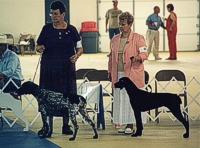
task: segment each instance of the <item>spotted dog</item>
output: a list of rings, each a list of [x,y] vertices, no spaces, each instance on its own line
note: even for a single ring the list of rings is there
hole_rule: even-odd
[[[24,83],[23,83],[21,87],[16,91],[16,94],[20,95],[27,94],[31,94],[37,99],[38,103],[39,110],[41,113],[42,118],[43,126],[38,135],[40,138],[51,137],[52,131],[52,129],[47,121],[47,116],[53,117],[51,116],[53,116],[59,112],[67,112],[68,111],[70,119],[74,127],[73,137],[72,137],[68,140],[75,140],[79,128],[77,124],[76,117],[77,113],[79,112],[82,116],[85,121],[89,123],[92,128],[94,132],[93,140],[98,138],[98,134],[95,125],[89,117],[86,112],[86,101],[84,97],[78,95],[72,94],[67,95],[69,96],[65,96],[61,93],[56,92],[44,89],[42,89],[36,84],[32,82],[28,81]]]

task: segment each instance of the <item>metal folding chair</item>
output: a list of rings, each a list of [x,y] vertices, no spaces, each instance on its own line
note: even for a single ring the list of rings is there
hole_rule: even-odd
[[[97,69],[91,68],[84,68],[76,70],[76,79],[77,81],[81,80],[81,82],[79,83],[77,83],[77,90],[80,91],[78,90],[82,89],[82,85],[86,82],[87,82],[87,78],[86,80],[85,75],[88,71],[95,70]],[[91,108],[87,107],[86,110],[88,112],[95,112],[93,111],[97,109],[93,109],[90,107]],[[95,113],[93,116],[93,121],[94,119]],[[96,108],[96,105],[95,106]]]
[[[111,84],[108,78],[108,71],[106,70],[90,70],[92,71],[88,71],[85,76],[88,80],[90,82],[94,82],[101,83],[102,85],[103,93],[103,97],[107,97],[106,96],[111,98],[111,101],[107,104],[108,105],[104,107],[104,112],[108,115],[111,120],[113,120],[112,116],[113,118],[113,92],[108,91],[108,86]],[[103,82],[107,83],[103,85]],[[109,111],[110,106],[111,108]],[[108,114],[109,113],[111,114]]]
[[[85,76],[87,72],[93,70],[97,70],[93,68],[82,68],[84,69],[80,69],[76,70],[76,79],[77,81],[80,80],[82,81],[79,83],[77,83],[77,90],[79,90],[83,83],[85,83],[87,81],[85,77]]]
[[[152,92],[152,88],[150,84],[149,83],[149,73],[146,71],[144,71],[145,75],[145,88],[147,92]],[[149,121],[151,121],[151,111],[150,110],[146,112],[149,117]]]
[[[5,34],[8,40],[10,40],[11,44],[14,45],[14,36],[11,34]]]
[[[90,68],[82,68],[84,69],[80,69],[76,70],[76,78],[77,80],[82,79],[86,78],[85,77],[85,74],[89,71],[93,70],[97,70],[98,69]]]
[[[175,88],[179,88],[181,89],[177,92],[174,93],[178,94],[181,98],[182,96],[184,100],[184,105],[183,109],[182,113],[183,111],[184,116],[188,122],[188,113],[187,98],[186,81],[186,80],[185,76],[183,72],[179,70],[160,70],[162,71],[158,71],[155,76],[155,91],[156,93],[161,92],[167,92],[167,87],[172,83],[173,83],[173,88],[175,91]],[[156,109],[155,110],[155,117],[157,118],[156,121],[159,122],[159,116],[161,112]],[[158,88],[160,85],[161,91],[158,90]],[[173,82],[176,82],[177,87],[174,86],[175,84]],[[162,82],[165,82],[165,84],[164,86]]]
[[[33,52],[34,54],[36,53],[35,46],[35,41],[36,35],[29,34],[25,33],[25,34],[20,33],[18,44],[21,54],[22,55],[24,55],[26,51],[29,51],[32,56]]]

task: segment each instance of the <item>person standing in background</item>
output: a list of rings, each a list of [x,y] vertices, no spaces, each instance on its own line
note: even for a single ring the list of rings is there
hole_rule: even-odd
[[[160,8],[157,6],[155,6],[154,9],[154,13],[149,16],[148,17],[146,21],[146,25],[148,26],[147,34],[146,32],[147,48],[148,54],[150,54],[152,48],[152,44],[154,44],[153,49],[153,54],[155,58],[155,60],[159,60],[163,59],[159,57],[159,36],[160,36],[159,32],[159,28],[162,27],[164,30],[165,28],[164,23],[163,23],[161,18],[158,14],[160,13]]]
[[[167,7],[168,12],[170,13],[167,19],[165,19],[166,21],[166,27],[168,39],[169,52],[170,54],[168,58],[165,60],[176,60],[177,58],[177,46],[176,42],[177,30],[177,17],[175,13],[174,12],[174,8],[173,4],[168,4]]]
[[[41,61],[40,76],[40,87],[44,89],[52,90],[53,91],[62,93],[67,96],[70,93],[77,94],[76,77],[76,71],[75,64],[76,62],[83,52],[83,49],[81,43],[81,39],[77,30],[74,26],[64,21],[64,18],[66,14],[66,8],[62,1],[53,1],[50,6],[50,15],[53,22],[45,25],[44,25],[38,39],[36,48],[37,52],[42,53]],[[63,121],[62,134],[70,135],[74,133],[70,128],[69,123],[69,114],[64,111],[62,112],[57,112],[55,116],[63,116]],[[50,128],[53,128],[53,118],[49,118]],[[49,137],[50,137],[52,133],[49,133]],[[42,131],[41,129],[39,135]]]
[[[118,0],[112,0],[113,4],[113,8],[108,10],[106,13],[105,17],[106,17],[105,25],[106,33],[109,31],[109,37],[110,41],[112,39],[114,35],[119,34],[120,32],[118,24],[118,18],[119,14],[123,13],[122,12],[119,8],[118,10]]]

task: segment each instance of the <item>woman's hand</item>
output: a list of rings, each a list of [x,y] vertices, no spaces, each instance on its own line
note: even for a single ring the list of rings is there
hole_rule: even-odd
[[[111,73],[108,73],[108,78],[111,83],[112,79]]]
[[[43,52],[45,49],[44,45],[37,45],[36,47],[36,51],[40,53],[44,53]]]
[[[140,56],[135,56],[132,61],[133,62],[137,62],[142,63],[142,60]]]
[[[72,63],[75,63],[77,60],[78,59],[78,55],[76,54],[72,56],[71,55],[70,59]]]

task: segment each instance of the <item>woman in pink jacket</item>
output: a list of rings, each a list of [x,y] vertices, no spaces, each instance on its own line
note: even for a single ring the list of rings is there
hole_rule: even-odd
[[[133,124],[135,120],[134,114],[129,101],[129,98],[125,90],[125,89],[120,90],[120,89],[114,87],[114,83],[118,81],[119,78],[124,77],[128,77],[135,83],[138,88],[143,88],[145,84],[144,83],[144,65],[143,63],[145,59],[147,59],[148,54],[146,48],[146,43],[144,38],[142,35],[135,33],[130,29],[134,21],[133,16],[128,12],[123,12],[119,17],[119,26],[121,33],[113,37],[111,44],[111,51],[108,56],[109,57],[108,68],[108,74],[110,79],[112,83],[112,87],[114,88],[114,94],[113,115],[113,120],[116,128],[120,128],[120,125],[126,124],[125,129],[119,129],[118,132],[122,132],[126,134],[133,132]],[[143,112],[143,123],[146,122],[145,115],[147,114]],[[135,57],[132,59],[131,61],[131,57]]]

